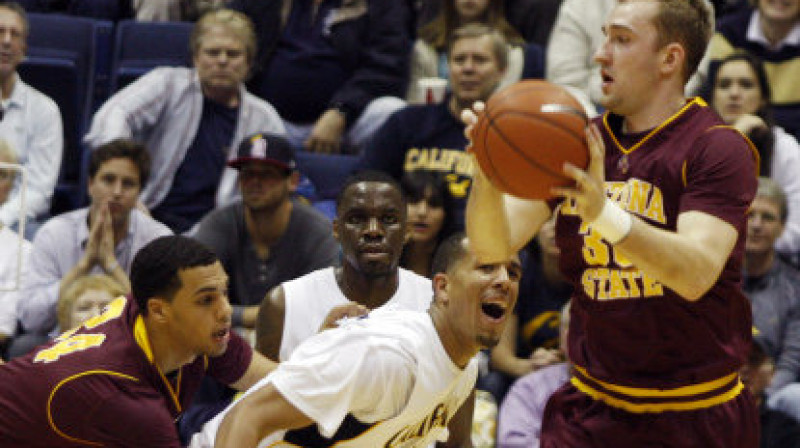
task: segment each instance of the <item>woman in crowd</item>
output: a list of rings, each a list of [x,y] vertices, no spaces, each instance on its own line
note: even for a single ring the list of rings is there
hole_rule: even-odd
[[[401,186],[407,203],[408,227],[411,233],[401,256],[401,266],[418,274],[427,277],[431,277],[431,264],[434,253],[439,243],[452,232],[452,218],[447,211],[452,209],[451,205],[452,199],[447,188],[447,183],[435,173],[424,171],[413,171],[406,174],[401,180]]]
[[[771,91],[763,65],[760,60],[747,53],[735,52],[721,60],[709,79],[711,90],[710,102],[725,122],[749,137],[757,148],[761,158],[761,175],[774,179],[785,191],[788,201],[788,217],[784,231],[775,246],[781,252],[793,254],[800,251],[800,145],[795,138],[773,123],[771,109]]]

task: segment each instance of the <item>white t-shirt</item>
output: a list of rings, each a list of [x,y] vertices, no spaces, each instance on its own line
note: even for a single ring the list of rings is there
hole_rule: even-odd
[[[30,257],[31,243],[23,239],[19,235],[0,224],[0,273],[0,333],[13,336],[15,332],[17,323],[17,303],[20,297],[20,290],[25,272],[25,266]]]
[[[337,306],[345,304],[349,301],[341,291],[336,281],[333,266],[315,271],[283,284],[285,299],[285,309],[283,333],[279,353],[279,360],[283,361],[289,358],[294,350],[304,341],[318,332],[321,325],[331,309]],[[433,294],[431,280],[410,271],[400,268],[397,292],[380,308],[425,311],[429,308]]]
[[[333,438],[347,417],[358,428],[337,443],[336,447],[425,447],[436,441],[446,441],[448,437],[447,425],[474,388],[478,372],[478,362],[473,358],[463,371],[455,365],[447,354],[427,313],[397,310],[377,310],[364,318],[347,320],[341,327],[317,334],[301,345],[287,362],[281,363],[276,370],[251,388],[245,395],[270,383],[295,407],[316,422],[316,436]],[[308,446],[310,442],[297,438],[298,430],[275,432],[261,441],[259,447]],[[191,448],[213,447],[217,428],[231,407],[206,424],[192,439]],[[283,444],[283,440],[291,441],[292,445]]]

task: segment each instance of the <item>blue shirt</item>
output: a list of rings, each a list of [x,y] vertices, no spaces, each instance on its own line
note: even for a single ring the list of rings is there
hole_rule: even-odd
[[[260,84],[255,87],[257,94],[271,103],[285,120],[298,123],[313,123],[327,108],[332,97],[352,75],[352,71],[343,65],[338,52],[329,39],[330,34],[329,21],[333,11],[341,4],[340,0],[324,1],[319,5],[315,17],[311,0],[295,0],[283,32]]]
[[[452,214],[455,227],[463,228],[465,206],[474,168],[472,160],[464,150],[467,143],[463,125],[450,111],[448,107],[449,97],[437,105],[408,106],[393,114],[366,145],[359,168],[385,171],[399,180],[405,172],[422,170],[435,172],[445,177],[454,200],[454,209],[446,211]]]

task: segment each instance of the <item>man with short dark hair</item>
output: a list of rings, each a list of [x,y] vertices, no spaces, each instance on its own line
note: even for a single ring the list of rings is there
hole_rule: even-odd
[[[339,266],[318,270],[294,280],[285,282],[271,290],[262,302],[256,326],[257,335],[256,348],[271,359],[285,361],[299,344],[333,320],[328,315],[331,310],[341,307],[347,311],[352,305],[359,309],[373,309],[386,306],[423,311],[429,306],[431,298],[430,280],[400,267],[399,262],[408,233],[406,205],[399,184],[385,173],[368,171],[358,173],[347,179],[337,199],[337,214],[333,225],[334,235],[341,245],[342,260]]]
[[[106,273],[126,289],[131,289],[128,274],[135,254],[145,245],[155,238],[172,233],[169,229],[136,208],[139,194],[149,177],[150,161],[147,151],[143,145],[127,140],[115,140],[102,146],[93,152],[90,159],[88,190],[91,202],[88,207],[65,213],[49,220],[37,233],[33,246],[29,271],[23,286],[23,293],[18,305],[18,316],[25,333],[31,333],[42,343],[56,326],[56,306],[60,292],[78,278],[92,273]],[[33,347],[17,340],[12,355],[20,355]]]
[[[29,26],[24,9],[18,3],[0,1],[0,134],[17,153],[19,162],[27,171],[27,187],[24,205],[21,201],[21,193],[18,183],[8,200],[0,206],[0,222],[15,229],[23,206],[28,218],[44,217],[49,211],[52,197],[60,170],[63,150],[63,133],[61,116],[57,105],[53,100],[24,82],[16,71],[26,55]],[[26,237],[30,238],[32,233],[28,231]]]
[[[213,211],[199,223],[194,237],[214,250],[232,280],[230,294],[233,307],[233,325],[253,328],[259,304],[269,290],[283,282],[297,278],[315,270],[334,265],[338,259],[339,247],[332,234],[330,221],[313,207],[292,199],[299,178],[293,149],[287,140],[279,136],[266,133],[259,133],[247,137],[242,141],[236,158],[227,163],[239,171],[238,182],[242,198],[223,208]]]
[[[50,344],[0,367],[0,445],[8,446],[64,448],[78,445],[120,447],[181,448],[174,423],[189,403],[202,378],[207,374],[242,391],[267,374],[273,364],[251,350],[230,328],[231,309],[227,297],[227,276],[213,252],[201,244],[185,237],[167,236],[152,241],[137,254],[131,270],[132,297],[121,297],[110,303],[102,314],[86,321],[81,327],[63,334]]]
[[[434,258],[433,300],[426,312],[383,308],[312,337],[299,346],[292,356],[193,439],[192,448],[223,447],[248,447],[281,440],[296,446],[343,446],[368,448],[402,446],[425,447],[437,442],[446,442],[446,446],[469,447],[472,410],[471,397],[478,371],[477,351],[497,345],[517,296],[521,267],[517,256],[487,264],[478,261],[462,233],[445,239]]]

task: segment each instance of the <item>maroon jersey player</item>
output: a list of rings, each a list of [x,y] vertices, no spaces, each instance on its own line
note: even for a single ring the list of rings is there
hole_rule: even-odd
[[[63,334],[54,341],[36,349],[29,355],[0,366],[0,447],[62,447],[85,446],[125,447],[181,447],[175,425],[206,374],[242,390],[268,373],[271,363],[251,350],[242,339],[230,331],[231,311],[227,296],[227,277],[215,255],[205,247],[185,237],[169,236],[154,240],[139,252],[133,262],[131,274],[133,298],[121,297],[109,304],[103,314],[87,321],[77,329]]]
[[[745,138],[725,126],[702,100],[684,98],[684,85],[699,63],[711,33],[710,15],[703,0],[620,0],[603,26],[607,39],[595,56],[601,67],[604,114],[586,131],[592,157],[587,171],[566,164],[564,174],[575,180],[575,186],[553,190],[559,201],[526,201],[501,194],[479,172],[467,206],[467,231],[475,249],[487,262],[521,248],[555,209],[557,213],[557,242],[561,250],[561,268],[574,285],[569,333],[569,355],[576,368],[572,380],[549,401],[542,424],[542,448],[651,446],[753,448],[758,444],[757,413],[751,396],[743,389],[737,373],[750,345],[751,317],[748,303],[739,290],[741,261],[747,210],[756,190],[757,158]]]

